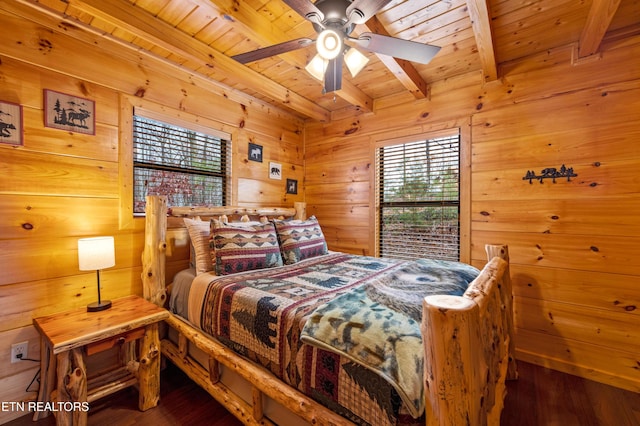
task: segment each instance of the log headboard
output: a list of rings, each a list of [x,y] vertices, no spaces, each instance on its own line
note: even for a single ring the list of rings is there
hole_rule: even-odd
[[[258,219],[263,217],[270,218],[285,218],[306,219],[306,202],[295,202],[293,208],[276,207],[262,208],[252,208],[240,206],[190,207],[173,207],[169,209],[166,197],[162,196],[147,196],[146,201],[146,216],[145,239],[142,257],[142,272],[143,294],[144,298],[160,306],[165,304],[167,297],[165,285],[166,278],[165,273],[166,264],[165,257],[167,246],[167,216],[182,218],[199,216],[204,217],[215,217],[236,218],[240,219],[244,217]]]

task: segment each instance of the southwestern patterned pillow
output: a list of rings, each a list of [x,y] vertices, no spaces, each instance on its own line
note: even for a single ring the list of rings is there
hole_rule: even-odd
[[[320,226],[315,216],[311,216],[310,218],[304,221],[300,220],[273,220],[277,232],[283,259],[285,264],[292,264],[305,259],[322,255],[329,253],[328,252],[326,241]]]
[[[270,223],[249,226],[223,222],[213,219],[211,223],[210,245],[212,258],[217,275],[226,275],[245,271],[282,266],[282,260],[274,225]]]

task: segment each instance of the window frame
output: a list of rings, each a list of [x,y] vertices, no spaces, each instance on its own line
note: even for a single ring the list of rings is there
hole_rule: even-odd
[[[227,204],[232,205],[237,196],[234,190],[237,186],[234,182],[235,178],[232,172],[237,136],[237,130],[229,125],[179,110],[174,109],[139,98],[121,94],[119,99],[120,105],[119,112],[119,142],[118,147],[120,196],[119,201],[119,230],[144,228],[144,213],[133,213],[134,190],[133,185],[133,118],[134,114],[201,132],[229,141],[227,168],[226,190]]]
[[[376,169],[378,184],[378,209],[379,245],[382,256],[409,260],[427,257],[444,260],[459,260],[460,243],[459,238],[459,186],[460,137],[459,132],[453,132],[449,135],[437,138],[425,138],[378,148],[376,154]],[[422,224],[422,218],[426,214],[433,217]],[[455,173],[449,176],[441,174],[451,170]],[[443,177],[442,185],[437,183]],[[415,245],[407,243],[415,241]]]
[[[217,171],[209,171],[201,169],[172,165],[165,161],[166,157],[162,156],[162,162],[136,161],[134,152],[133,174],[134,180],[134,215],[140,215],[144,212],[136,212],[136,202],[141,200],[136,200],[136,186],[141,183],[136,181],[136,170],[140,171],[144,170],[177,173],[183,176],[196,176],[222,179],[222,205],[228,205],[228,183],[230,168],[230,159],[231,139],[220,132],[194,124],[179,124],[167,117],[156,117],[144,110],[134,108],[133,121],[134,132],[133,149],[137,146],[135,137],[136,129],[142,134],[146,134],[149,130],[149,123],[157,123],[167,130],[171,126],[185,135],[190,132],[196,133],[220,142],[221,168]],[[148,139],[143,137],[141,146],[149,146]],[[205,157],[196,157],[188,154],[188,159],[205,159]],[[185,148],[183,140],[178,146]],[[135,126],[137,122],[141,123],[139,128]],[[166,148],[171,149],[168,145]],[[202,152],[200,154],[207,154]]]
[[[407,130],[405,135],[399,137],[390,133],[380,135],[373,140],[370,145],[371,151],[371,164],[375,166],[372,174],[370,203],[372,207],[370,215],[371,230],[370,235],[370,251],[376,256],[380,256],[380,178],[377,171],[377,151],[382,147],[438,138],[459,134],[460,140],[459,155],[459,258],[461,262],[469,263],[471,258],[470,235],[470,179],[471,175],[470,154],[470,119],[462,121],[454,121],[437,125],[432,125],[432,128]]]

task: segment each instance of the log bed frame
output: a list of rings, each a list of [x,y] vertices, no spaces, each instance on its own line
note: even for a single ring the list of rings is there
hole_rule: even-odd
[[[506,389],[505,380],[517,378],[514,354],[513,325],[513,310],[507,246],[502,245],[486,245],[488,262],[463,296],[427,296],[423,303],[422,333],[429,344],[425,344],[426,425],[499,425]],[[269,372],[242,357],[178,317],[172,314],[166,323],[177,338],[161,340],[161,353],[176,365],[246,425],[274,425],[264,414],[263,396],[271,399],[309,423],[315,425],[347,425],[351,423],[295,389],[283,383]],[[165,269],[167,216],[180,217],[199,216],[204,217],[233,216],[306,218],[305,203],[296,203],[294,208],[266,208],[222,207],[202,208],[176,207],[168,210],[166,198],[162,196],[147,196],[145,241],[142,259],[143,297],[163,307],[167,301],[167,289],[165,283]],[[221,368],[235,373],[250,383],[251,397],[243,399],[221,381]],[[193,346],[206,354],[205,361],[198,362],[191,354]]]

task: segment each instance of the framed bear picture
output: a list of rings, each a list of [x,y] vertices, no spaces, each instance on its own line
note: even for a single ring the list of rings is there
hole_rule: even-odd
[[[19,146],[23,145],[23,123],[22,106],[11,102],[0,101],[0,143]]]
[[[281,180],[282,178],[282,166],[280,163],[270,162],[269,165],[269,177],[270,179],[274,179]]]

